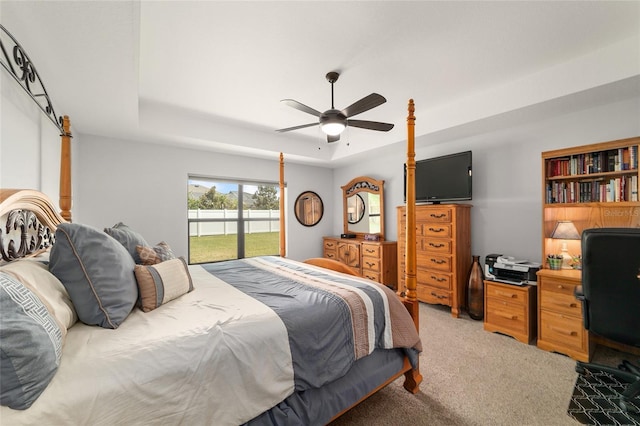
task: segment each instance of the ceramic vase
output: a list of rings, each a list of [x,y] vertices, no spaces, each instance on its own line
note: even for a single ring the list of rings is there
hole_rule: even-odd
[[[475,320],[483,320],[484,314],[484,276],[482,268],[479,261],[480,256],[472,256],[473,259],[470,270],[467,288],[467,303],[469,316]]]

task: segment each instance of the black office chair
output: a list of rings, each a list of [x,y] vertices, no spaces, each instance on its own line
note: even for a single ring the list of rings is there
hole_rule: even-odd
[[[582,285],[576,288],[576,296],[582,303],[585,328],[590,332],[616,342],[640,348],[640,228],[600,228],[585,230],[582,234]],[[585,370],[606,372],[629,384],[621,395],[620,405],[625,411],[636,412],[635,407],[628,403],[640,394],[640,367],[624,360],[617,368],[597,364],[577,362],[576,369],[577,373],[584,374]]]

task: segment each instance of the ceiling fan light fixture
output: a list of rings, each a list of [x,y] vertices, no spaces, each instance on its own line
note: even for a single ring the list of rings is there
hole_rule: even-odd
[[[326,134],[332,136],[336,136],[341,134],[345,130],[347,121],[346,117],[340,111],[333,109],[322,114],[320,118],[320,126],[322,131]]]
[[[322,131],[326,134],[332,136],[336,136],[342,133],[346,127],[343,122],[337,122],[339,121],[333,122],[329,121],[322,124],[321,127]]]

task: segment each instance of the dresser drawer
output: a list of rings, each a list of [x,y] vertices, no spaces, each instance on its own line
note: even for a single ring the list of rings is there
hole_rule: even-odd
[[[451,256],[445,256],[432,253],[427,253],[419,252],[417,255],[417,265],[426,269],[432,269],[444,272],[452,272],[452,261]]]
[[[487,304],[485,308],[485,313],[486,317],[485,321],[506,331],[510,331],[523,334],[527,333],[529,324],[525,306],[523,305],[514,305],[501,300],[487,298]]]
[[[362,246],[362,255],[364,256],[378,258],[378,260],[381,256],[380,247],[381,246],[377,245],[363,243]]]
[[[366,271],[380,272],[381,270],[381,263],[380,259],[376,258],[364,257],[364,255],[362,260],[363,274],[365,270]]]
[[[420,225],[421,230],[420,235],[424,237],[447,238],[451,238],[451,225],[442,223],[424,223]]]
[[[540,306],[546,309],[554,311],[563,314],[570,315],[574,317],[582,319],[582,309],[581,302],[576,299],[574,295],[570,295],[548,291],[542,289],[540,295],[541,299],[540,302]]]
[[[436,288],[419,283],[418,282],[417,289],[417,296],[418,300],[424,302],[428,303],[435,304],[451,305],[451,292],[441,289]]]
[[[334,259],[334,260],[337,258],[336,253],[335,251],[327,250],[324,251],[324,256],[325,258]]]
[[[558,313],[543,310],[539,313],[541,317],[539,335],[539,339],[545,341],[554,342],[558,344],[558,350],[561,351],[561,348],[567,348],[583,352],[586,351],[586,332],[583,327],[583,323],[581,318],[576,318],[572,316],[568,316]]]
[[[451,240],[444,239],[430,238],[419,238],[419,246],[422,250],[435,253],[451,254],[451,250],[452,246]]]
[[[576,284],[559,279],[544,277],[540,284],[540,288],[542,292],[552,292],[556,294],[560,294],[570,296],[575,298],[575,293],[574,295],[575,288],[578,284]]]
[[[446,222],[450,223],[452,220],[452,209],[444,207],[442,208],[430,208],[429,210],[423,217],[430,222]]]
[[[447,290],[451,290],[452,277],[451,274],[440,273],[433,271],[417,268],[417,281],[423,283],[427,284],[431,286]]]
[[[376,273],[369,270],[363,269],[362,274],[363,277],[368,279],[379,283],[381,282],[381,278],[379,273]]]
[[[337,247],[337,242],[333,240],[325,240],[323,246],[325,252],[328,251],[335,251]]]

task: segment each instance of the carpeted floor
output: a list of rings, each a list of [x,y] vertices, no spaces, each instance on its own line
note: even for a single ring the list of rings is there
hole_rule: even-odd
[[[356,425],[390,425],[401,424],[424,425],[509,425],[577,426],[581,424],[568,415],[567,411],[578,375],[575,371],[575,361],[565,356],[541,350],[534,345],[526,345],[504,335],[484,331],[482,321],[474,321],[464,314],[458,319],[452,318],[449,308],[434,305],[420,304],[420,332],[424,349],[420,358],[423,381],[420,392],[414,396],[402,388],[403,379],[399,379],[371,397],[333,422],[331,426]],[[621,358],[634,359],[628,355],[598,345],[593,361],[615,366]]]

